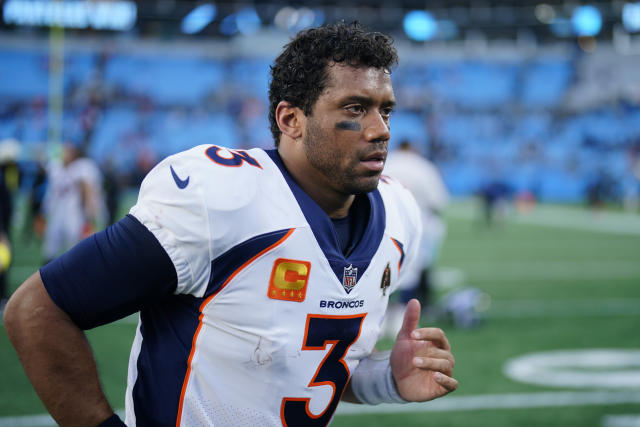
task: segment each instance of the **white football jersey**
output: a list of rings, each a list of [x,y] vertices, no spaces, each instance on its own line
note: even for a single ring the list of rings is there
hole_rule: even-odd
[[[446,232],[446,224],[442,215],[449,201],[449,192],[435,164],[417,153],[409,150],[396,150],[389,153],[384,169],[384,173],[398,180],[412,193],[421,211],[423,231],[418,253],[418,261],[414,265],[414,270],[406,275],[402,285],[409,288],[417,286],[423,269],[431,266],[435,261]]]
[[[43,250],[46,259],[53,259],[74,245],[82,239],[83,227],[90,219],[96,220],[98,228],[102,227],[106,218],[106,208],[102,188],[102,175],[96,163],[88,158],[78,158],[65,166],[56,162],[51,162],[47,167],[48,185],[44,201],[44,210],[47,216],[47,225]],[[83,199],[82,182],[88,186],[91,206],[96,218],[88,218]]]
[[[420,233],[420,213],[410,193],[399,184],[382,178],[377,190],[367,194],[371,206],[369,223],[359,244],[347,258],[341,253],[330,217],[292,180],[275,150],[231,150],[212,145],[200,146],[164,159],[144,179],[137,203],[130,211],[161,243],[176,268],[178,280],[175,296],[157,302],[142,310],[130,360],[126,402],[126,425],[231,426],[328,425],[353,370],[374,348],[389,296],[401,279],[404,268],[412,261]]]

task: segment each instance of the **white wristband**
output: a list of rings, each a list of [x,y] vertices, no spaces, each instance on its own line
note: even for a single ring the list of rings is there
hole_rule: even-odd
[[[390,351],[374,353],[360,361],[351,378],[351,387],[354,394],[360,402],[367,404],[374,405],[382,403],[406,403],[407,401],[402,398],[398,392],[393,378],[389,361]]]

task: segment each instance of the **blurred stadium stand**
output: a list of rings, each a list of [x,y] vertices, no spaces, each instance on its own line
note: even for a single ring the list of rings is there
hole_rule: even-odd
[[[450,39],[417,44],[396,33],[403,9],[384,8],[376,2],[352,2],[341,8],[332,3],[313,2],[314,11],[322,8],[326,22],[353,15],[375,28],[394,33],[402,62],[392,75],[399,106],[392,119],[392,148],[403,139],[413,140],[440,166],[453,195],[474,194],[485,181],[502,180],[515,192],[531,192],[540,200],[580,202],[594,177],[605,175],[623,187],[640,155],[640,53],[622,52],[615,38],[614,8],[603,7],[603,35],[593,39],[554,38],[548,25],[541,25],[536,2],[524,2],[516,8],[498,0],[479,7],[470,2],[440,2],[430,9],[437,18],[455,20],[459,35]],[[123,172],[135,166],[141,153],[157,160],[173,152],[206,142],[236,147],[273,145],[267,121],[269,65],[275,53],[287,41],[287,32],[269,28],[253,36],[221,37],[220,25],[231,3],[218,3],[218,18],[196,37],[177,36],[175,27],[195,3],[165,1],[166,15],[163,21],[158,6],[138,1],[139,21],[135,29],[123,36],[92,31],[85,37],[76,29],[66,36],[64,51],[64,135],[85,139],[90,155],[102,163],[110,161]],[[45,30],[3,25],[0,32],[0,139],[15,138],[25,146],[22,156],[30,160],[45,147],[47,139],[47,96],[49,88],[49,54]],[[260,16],[275,15],[279,7],[256,4]],[[568,10],[566,3],[550,2],[557,11]]]

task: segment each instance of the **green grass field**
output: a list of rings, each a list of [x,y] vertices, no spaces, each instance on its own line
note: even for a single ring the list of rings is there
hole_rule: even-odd
[[[494,427],[533,426],[627,427],[640,425],[640,355],[635,361],[615,363],[605,355],[581,366],[551,366],[547,371],[553,378],[586,378],[588,384],[577,386],[522,383],[509,378],[503,371],[508,360],[531,353],[601,349],[607,354],[614,350],[640,350],[640,216],[613,212],[594,213],[575,207],[541,206],[527,215],[509,215],[503,224],[492,229],[481,227],[474,221],[474,206],[467,202],[453,204],[447,215],[448,232],[438,264],[439,278],[450,278],[442,283],[471,286],[485,291],[492,299],[484,324],[476,329],[457,329],[445,322],[434,322],[446,330],[457,361],[455,375],[460,382],[460,388],[450,396],[425,404],[376,406],[344,405],[339,407],[333,426],[490,426]],[[43,415],[45,411],[22,371],[4,330],[0,328],[0,427],[12,425],[48,425],[46,419],[26,416]],[[124,321],[88,332],[95,351],[104,387],[114,407],[122,409],[129,347],[133,338],[135,326]],[[37,244],[17,245],[11,280],[13,288],[37,267],[38,249]],[[626,379],[626,383],[607,382],[615,377]]]

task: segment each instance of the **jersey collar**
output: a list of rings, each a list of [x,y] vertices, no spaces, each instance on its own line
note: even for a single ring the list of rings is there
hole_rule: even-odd
[[[264,150],[280,170],[295,198],[319,245],[337,277],[340,282],[344,283],[345,270],[350,266],[357,269],[356,283],[364,274],[379,246],[384,234],[386,219],[386,215],[382,198],[378,189],[366,194],[370,205],[370,217],[362,238],[348,257],[344,256],[341,251],[333,225],[330,218],[326,213],[295,181],[286,168],[276,149]]]

